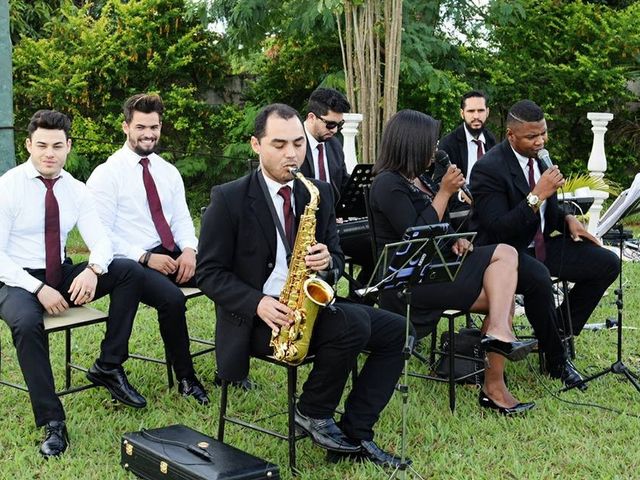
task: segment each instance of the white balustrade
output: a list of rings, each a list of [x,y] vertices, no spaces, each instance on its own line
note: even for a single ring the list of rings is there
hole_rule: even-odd
[[[607,168],[607,164],[605,152],[604,136],[607,130],[607,125],[614,117],[612,113],[596,112],[589,112],[586,117],[592,122],[592,131],[594,136],[592,148],[588,163],[589,175],[596,178],[602,179]],[[602,212],[603,202],[610,196],[607,192],[596,190],[591,190],[590,194],[594,197],[594,202],[589,211],[589,220],[588,231],[594,235]]]
[[[356,155],[355,138],[358,132],[359,125],[362,121],[364,115],[356,113],[345,113],[344,116],[345,123],[342,130],[343,140],[343,149],[345,156],[345,163],[348,173],[351,173],[356,164],[358,163]]]

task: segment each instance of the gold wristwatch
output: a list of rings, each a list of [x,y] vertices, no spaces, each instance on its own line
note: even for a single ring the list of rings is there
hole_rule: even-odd
[[[526,198],[527,202],[528,205],[535,210],[536,210],[540,207],[541,202],[538,196],[532,193],[529,193]]]

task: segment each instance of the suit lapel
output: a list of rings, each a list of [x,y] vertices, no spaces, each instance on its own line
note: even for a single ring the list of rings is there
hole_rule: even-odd
[[[461,165],[458,165],[468,178],[468,148],[466,138],[464,122],[459,128],[457,133],[457,137],[460,154],[460,159]]]
[[[505,157],[507,160],[507,166],[513,179],[513,182],[515,186],[525,198],[530,192],[530,188],[527,180],[524,175],[524,173],[508,141],[506,139],[501,146],[505,149]]]
[[[260,231],[264,237],[265,241],[274,257],[276,254],[276,237],[277,233],[275,224],[274,224],[270,210],[266,202],[267,200],[258,179],[258,175],[261,175],[260,171],[257,171],[252,174],[251,183],[248,194],[250,207],[253,215],[260,227]]]

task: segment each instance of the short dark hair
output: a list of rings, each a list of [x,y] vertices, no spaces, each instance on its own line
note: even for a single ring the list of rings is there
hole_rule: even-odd
[[[148,94],[144,93],[142,94],[137,94],[127,99],[124,104],[123,109],[125,120],[126,123],[130,123],[135,110],[143,113],[158,113],[161,120],[164,109],[164,105],[161,97],[157,94]]]
[[[255,119],[254,126],[254,131],[253,135],[259,140],[265,136],[266,132],[266,126],[268,118],[273,115],[286,120],[295,117],[302,121],[297,111],[288,105],[280,103],[275,103],[266,106],[259,112]]]
[[[463,111],[465,107],[466,100],[470,98],[483,98],[485,101],[485,107],[488,103],[488,99],[487,95],[483,92],[479,90],[471,90],[463,95],[461,99],[460,107]]]
[[[28,135],[30,140],[33,133],[39,128],[51,130],[63,130],[67,141],[70,137],[71,121],[68,116],[58,111],[52,110],[47,110],[43,109],[34,113],[30,120],[28,127]]]
[[[329,110],[339,113],[346,113],[350,111],[351,105],[343,94],[335,89],[325,88],[317,88],[310,96],[308,102],[308,111],[313,113],[317,116],[326,115]]]
[[[518,102],[511,106],[507,116],[507,126],[511,126],[515,123],[538,122],[544,119],[544,112],[541,107],[531,100],[526,99]]]
[[[440,129],[440,122],[428,115],[414,110],[406,110],[400,111],[393,115],[384,128],[379,153],[373,169],[375,175],[386,170],[398,172],[409,178],[414,178],[426,171],[435,153]]]

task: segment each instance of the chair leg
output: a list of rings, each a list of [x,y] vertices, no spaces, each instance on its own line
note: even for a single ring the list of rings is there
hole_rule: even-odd
[[[65,389],[70,389],[71,385],[71,328],[65,329]]]
[[[228,392],[229,382],[223,378],[221,381],[221,399],[219,416],[218,435],[218,440],[222,443],[224,440],[224,432],[225,428],[226,416],[228,397]]]
[[[562,284],[563,292],[563,299],[565,303],[566,307],[566,325],[563,326],[565,333],[572,332],[567,338],[565,347],[568,355],[570,359],[575,359],[575,349],[574,338],[573,334],[571,313],[569,299],[569,286],[567,281],[563,280]]]
[[[456,401],[455,380],[456,382],[455,373],[455,325],[454,316],[448,316],[449,324],[449,403],[451,412],[454,412]]]
[[[431,334],[431,341],[429,359],[429,364],[431,365],[435,365],[435,360],[437,344],[437,334],[438,330],[437,327],[437,323],[436,326]]]
[[[289,465],[291,470],[295,475],[296,463],[296,440],[295,417],[295,409],[297,386],[297,367],[293,366],[287,366],[288,400],[288,433],[289,455]]]

